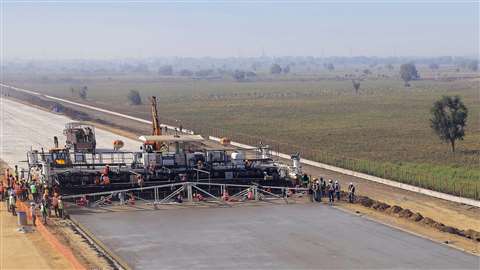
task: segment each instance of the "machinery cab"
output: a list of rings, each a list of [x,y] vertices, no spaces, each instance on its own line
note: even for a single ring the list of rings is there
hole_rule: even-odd
[[[66,147],[73,149],[75,152],[79,152],[94,153],[96,148],[95,128],[91,125],[87,125],[79,122],[70,122],[72,123],[67,123],[63,132],[66,138]]]
[[[67,167],[71,165],[71,162],[69,153],[68,149],[64,148],[53,148],[49,150],[49,155],[51,167],[56,168],[60,168]]]

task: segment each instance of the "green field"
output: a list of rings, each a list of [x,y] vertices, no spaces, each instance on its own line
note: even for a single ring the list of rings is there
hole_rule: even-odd
[[[85,85],[89,88],[87,102],[149,119],[148,96],[155,95],[160,99],[160,114],[163,121],[193,129],[205,134],[225,135],[246,143],[254,144],[261,140],[268,143],[284,152],[300,151],[303,156],[324,162],[441,191],[468,197],[479,198],[480,188],[480,132],[479,128],[480,118],[479,79],[445,80],[427,80],[415,81],[406,89],[398,78],[368,78],[361,82],[360,95],[353,94],[352,81],[342,79],[334,75],[284,76],[276,77],[266,76],[254,82],[236,82],[228,79],[216,80],[202,80],[160,77],[153,75],[136,76],[126,75],[97,76],[55,75],[49,74],[48,78],[44,76],[6,75],[7,82],[19,86],[42,91],[57,96],[80,100],[77,94],[71,93],[70,88],[78,89]],[[468,124],[465,140],[458,142],[456,154],[452,154],[448,144],[440,142],[429,126],[429,110],[433,102],[443,95],[460,95],[469,110]],[[146,105],[134,106],[128,105],[126,95],[131,88],[140,91]]]

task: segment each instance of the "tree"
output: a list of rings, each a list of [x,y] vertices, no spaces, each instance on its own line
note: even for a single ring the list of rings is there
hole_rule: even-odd
[[[364,69],[363,72],[363,74],[368,75],[373,73],[369,70],[371,69]]]
[[[142,104],[142,100],[139,91],[135,90],[130,90],[127,97],[131,105],[140,105]]]
[[[478,60],[474,60],[470,61],[467,65],[468,68],[473,71],[477,71],[478,69]]]
[[[392,64],[388,64],[387,63],[386,68],[391,71],[392,69],[393,71],[394,67]]]
[[[324,63],[324,67],[328,70],[331,71],[335,70],[335,68],[333,64],[331,63],[327,63],[325,65]]]
[[[183,69],[179,72],[180,76],[192,76],[193,74],[194,73],[190,70],[186,69]]]
[[[465,135],[465,129],[468,112],[466,107],[461,100],[459,96],[443,96],[440,100],[436,101],[431,109],[432,118],[430,119],[431,127],[440,139],[451,144],[452,152],[455,152],[455,140],[462,140]]]
[[[75,90],[73,87],[70,87],[70,91],[73,98]]]
[[[80,98],[84,100],[86,100],[87,96],[88,88],[89,87],[85,86],[81,88],[78,93]]]
[[[403,80],[404,80],[406,88],[410,86],[409,81],[418,79],[419,77],[418,72],[415,65],[412,63],[405,63],[407,64],[402,64],[400,67],[400,75]]]
[[[159,75],[168,76],[174,75],[173,74],[173,67],[170,65],[164,65],[166,66],[161,66],[158,71]]]
[[[429,63],[429,68],[433,71],[434,70],[438,70],[439,69],[439,65],[435,63],[431,63],[430,65]]]
[[[288,74],[290,71],[290,66],[288,65],[286,66],[282,69],[282,70],[284,74]]]
[[[252,71],[247,71],[249,72],[245,72],[247,73],[245,74],[247,78],[254,78],[258,75],[256,73]]]
[[[354,87],[355,94],[359,94],[358,93],[360,86],[360,82],[358,82],[352,79],[353,89]]]
[[[240,82],[245,80],[246,76],[246,75],[245,71],[237,70],[235,70],[233,74],[232,75],[232,76],[235,80]]]
[[[270,73],[273,74],[280,74],[282,71],[282,67],[281,69],[280,65],[276,64],[273,64],[270,69]]]
[[[210,69],[203,69],[199,70],[195,72],[195,76],[201,77],[205,77],[210,76],[214,73],[214,70]]]

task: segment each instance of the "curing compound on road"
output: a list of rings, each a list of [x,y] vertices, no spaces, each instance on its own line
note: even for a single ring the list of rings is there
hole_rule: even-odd
[[[479,269],[479,258],[457,250],[336,209],[325,205],[286,205],[230,208],[178,209],[159,211],[130,211],[95,214],[72,214],[76,219],[107,246],[136,269],[156,269],[160,265],[164,268],[184,269],[189,268],[222,268],[234,266],[239,269],[252,268],[364,268],[469,269]],[[61,134],[64,124],[70,120],[65,117],[56,115],[9,100],[2,99],[2,150],[2,157],[10,166],[25,159],[24,153],[32,146],[49,148],[52,144],[52,137]],[[99,147],[110,148],[114,139],[124,140],[126,149],[137,149],[139,142],[98,129],[97,133]]]
[[[333,166],[306,159],[302,159],[301,162],[308,165],[360,178],[370,181],[405,190],[414,192],[433,197],[449,201],[473,206],[480,207],[480,201],[456,196],[426,189],[386,179]],[[56,97],[43,94],[38,92],[0,83],[0,87],[4,87],[36,96],[41,96],[45,98],[66,103],[96,111],[132,120],[142,123],[151,124],[151,121],[104,109]],[[252,148],[252,146],[236,142],[231,142],[231,145],[242,148]],[[272,154],[282,158],[288,159],[290,158],[289,154],[272,152]],[[162,124],[162,126],[171,129],[179,129],[176,127]],[[209,136],[209,139],[218,142],[220,138]],[[193,131],[187,129],[183,129],[184,133],[193,134]]]

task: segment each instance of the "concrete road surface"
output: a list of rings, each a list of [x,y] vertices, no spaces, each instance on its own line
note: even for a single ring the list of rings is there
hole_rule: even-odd
[[[190,208],[150,211],[116,212],[73,216],[94,233],[97,237],[136,269],[385,269],[479,269],[479,257],[464,253],[460,251],[339,210],[326,205],[309,204],[305,205],[281,205],[226,208]]]
[[[26,163],[18,163],[26,160],[26,152],[32,147],[39,150],[43,147],[46,151],[53,146],[53,136],[58,136],[60,145],[65,144],[65,138],[63,134],[63,130],[66,123],[73,121],[62,115],[51,113],[10,100],[2,97],[0,104],[0,158],[11,166],[16,164],[26,166]],[[123,141],[125,145],[122,149],[128,151],[138,150],[141,143],[97,128],[96,131],[97,148],[113,149],[113,141],[119,139]]]

